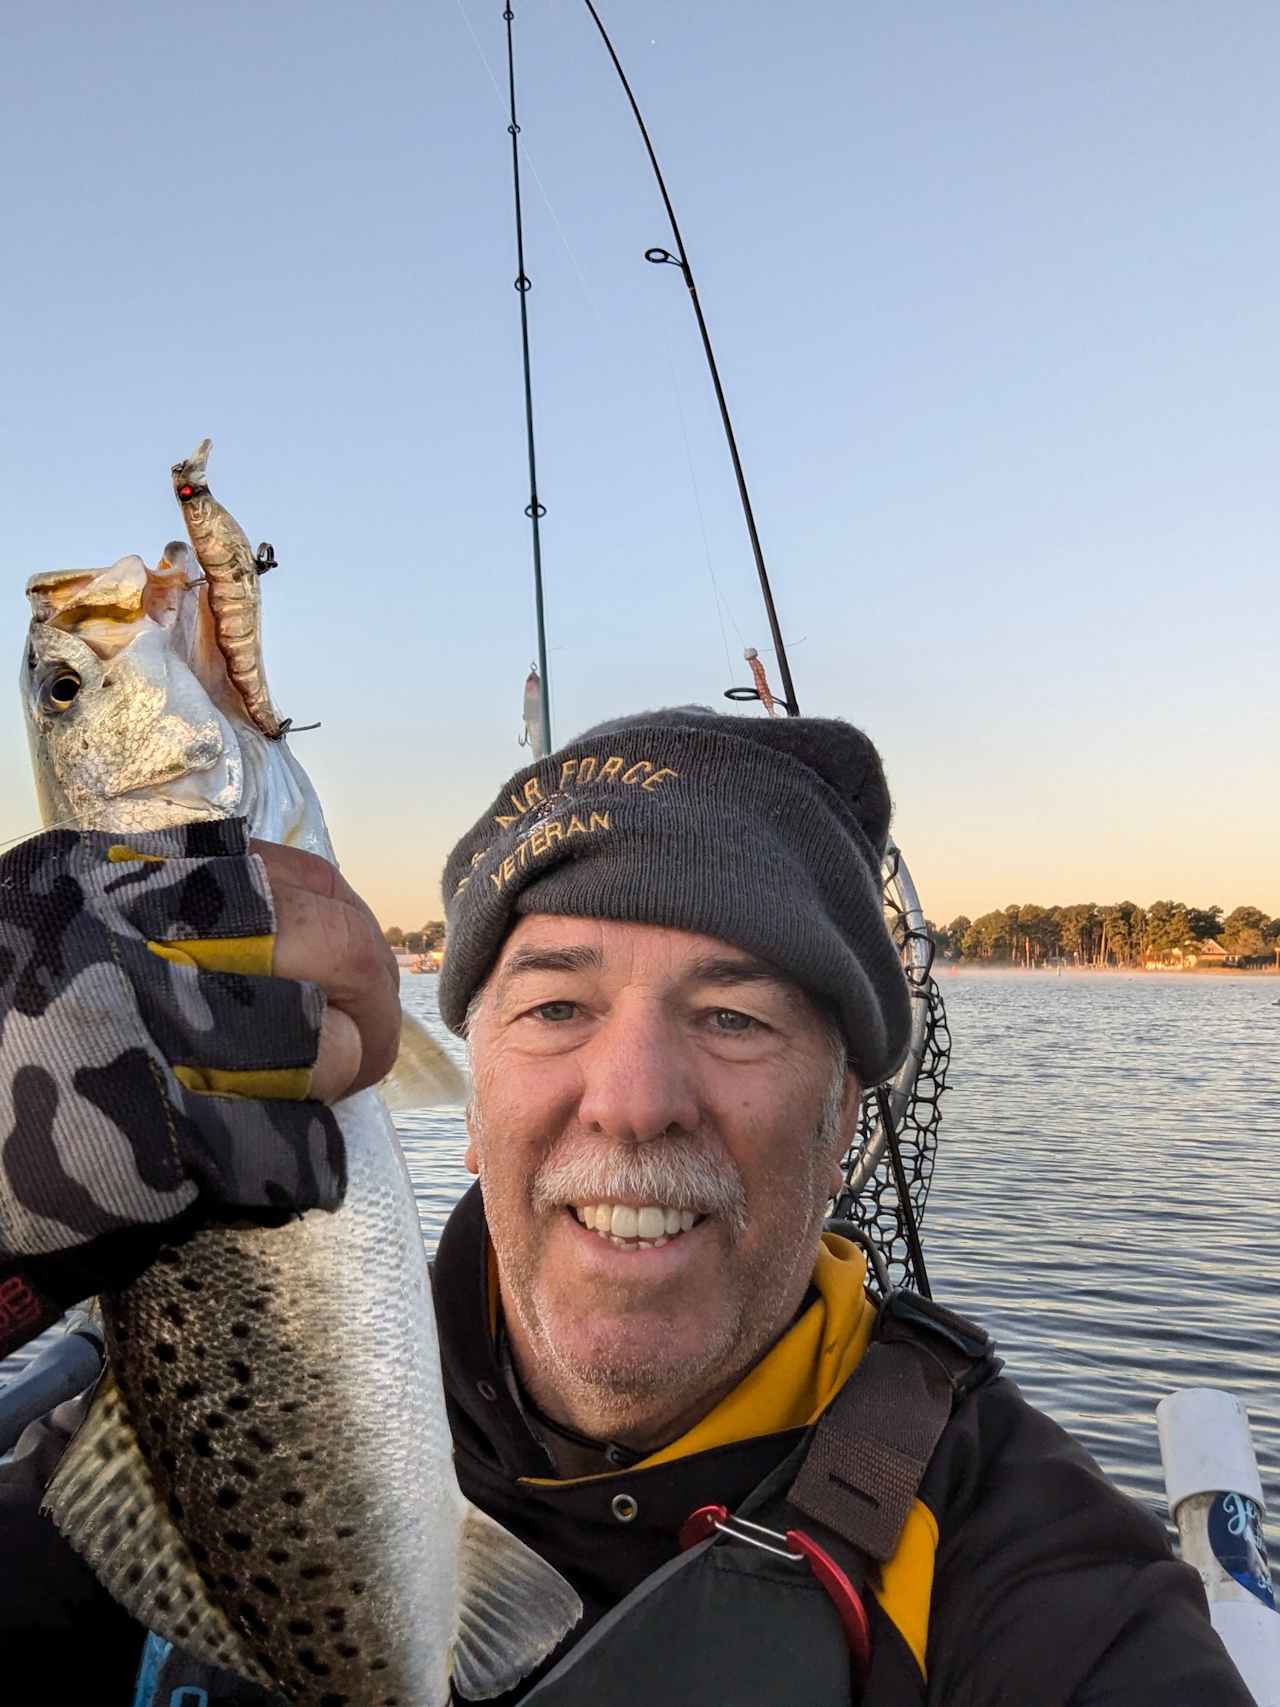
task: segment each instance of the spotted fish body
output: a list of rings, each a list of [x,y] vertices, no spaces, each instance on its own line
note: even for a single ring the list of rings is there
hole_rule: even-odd
[[[370,1089],[338,1104],[349,1182],[342,1207],[285,1218],[281,1226],[213,1224],[167,1251],[129,1287],[103,1301],[109,1370],[47,1493],[46,1508],[109,1589],[142,1623],[188,1652],[314,1707],[444,1707],[452,1681],[471,1699],[508,1690],[553,1648],[582,1611],[575,1595],[553,1569],[463,1499],[453,1469],[426,1259],[413,1195],[387,1107]],[[313,788],[288,748],[232,708],[215,650],[200,643],[207,603],[174,612],[140,559],[124,559],[107,571],[67,571],[35,578],[22,684],[44,810],[93,828],[136,829],[245,812],[255,835],[328,851],[328,836]]]
[[[206,579],[217,644],[225,659],[228,676],[241,696],[249,717],[267,738],[278,739],[287,727],[275,710],[268,689],[260,648],[260,568],[243,529],[211,492],[207,484],[207,465],[213,442],[205,438],[190,457],[172,467],[173,488],[180,502],[191,543]]]
[[[109,1366],[157,1496],[181,1540],[168,1596],[158,1583],[150,1623],[173,1639],[300,1702],[445,1702],[459,1588],[458,1541],[467,1513],[453,1475],[432,1308],[416,1208],[375,1092],[344,1103],[340,1117],[348,1149],[348,1198],[335,1214],[311,1213],[278,1228],[210,1228],[172,1249],[105,1309]],[[137,1568],[117,1552],[116,1573]]]

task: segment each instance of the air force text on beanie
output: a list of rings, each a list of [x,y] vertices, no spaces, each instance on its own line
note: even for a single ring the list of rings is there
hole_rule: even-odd
[[[902,965],[884,921],[879,871],[888,833],[890,801],[879,756],[868,736],[841,720],[809,718],[768,720],[679,708],[645,713],[598,725],[546,758],[519,771],[448,858],[444,879],[448,942],[439,984],[440,1013],[452,1030],[461,1031],[470,1000],[485,979],[517,916],[551,914],[673,927],[712,936],[768,962],[835,1013],[847,1040],[851,1066],[865,1085],[888,1078],[905,1056],[910,1028],[910,1000]]]

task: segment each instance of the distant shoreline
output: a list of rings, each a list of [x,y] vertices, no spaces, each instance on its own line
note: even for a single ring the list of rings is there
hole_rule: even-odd
[[[1037,964],[1029,967],[1012,961],[996,962],[964,959],[959,961],[948,960],[938,956],[933,965],[933,975],[974,972],[982,975],[997,974],[1086,976],[1093,977],[1209,977],[1275,978],[1280,975],[1280,967],[1273,965],[1261,967],[1231,967],[1215,965],[1201,965],[1178,968],[1155,968],[1139,967]]]

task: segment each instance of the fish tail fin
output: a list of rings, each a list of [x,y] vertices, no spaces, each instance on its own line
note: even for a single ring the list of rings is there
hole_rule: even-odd
[[[458,1591],[459,1615],[451,1673],[457,1689],[469,1699],[483,1700],[506,1691],[548,1656],[583,1614],[580,1599],[564,1578],[526,1545],[474,1506],[468,1506],[461,1536]]]
[[[467,1101],[467,1078],[440,1044],[414,1016],[405,1011],[402,1016],[402,1027],[399,1054],[390,1072],[378,1088],[392,1112],[436,1106],[460,1106]]]
[[[125,1402],[109,1365],[100,1379],[87,1412],[45,1492],[42,1509],[118,1603],[145,1627],[196,1657],[267,1686],[272,1682],[214,1600],[145,1460]]]

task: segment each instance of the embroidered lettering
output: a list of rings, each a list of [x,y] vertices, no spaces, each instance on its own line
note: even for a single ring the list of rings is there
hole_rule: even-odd
[[[500,893],[515,876],[518,870],[523,870],[531,859],[535,859],[549,852],[560,841],[576,835],[597,834],[611,829],[609,812],[590,812],[586,823],[575,813],[566,822],[561,819],[539,824],[519,842],[511,854],[504,858],[496,870],[488,874],[489,880]]]
[[[571,785],[607,784],[637,786],[648,792],[680,777],[681,773],[670,766],[657,767],[648,757],[629,761],[624,756],[615,754],[602,758],[594,753],[562,761],[555,793],[548,796],[549,783],[545,784],[537,777],[530,777],[508,796],[512,812],[495,814],[494,822],[502,832],[508,831],[535,807],[541,807],[549,828],[551,813],[555,811],[563,793]],[[487,849],[472,859],[482,858]]]

